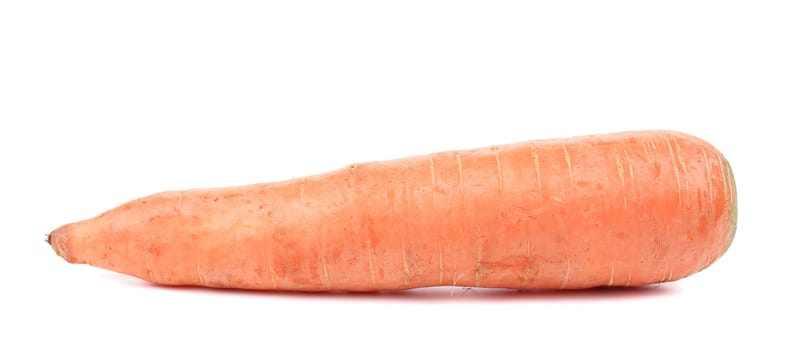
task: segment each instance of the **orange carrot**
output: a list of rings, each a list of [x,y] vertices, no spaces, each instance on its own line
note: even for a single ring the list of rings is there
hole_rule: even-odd
[[[535,289],[570,289],[600,286],[638,286],[681,279],[712,264],[730,245],[736,229],[736,191],[730,166],[721,153],[707,142],[686,134],[666,131],[642,131],[500,145],[486,148],[444,152],[396,160],[356,164],[331,172],[287,181],[235,187],[164,192],[137,199],[88,220],[62,226],[47,236],[56,253],[71,263],[84,263],[166,285],[193,285],[223,288],[314,291],[375,291],[446,285]]]

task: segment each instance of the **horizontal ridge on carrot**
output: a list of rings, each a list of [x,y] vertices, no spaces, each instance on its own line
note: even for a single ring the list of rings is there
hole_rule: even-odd
[[[330,172],[285,181],[223,188],[163,192],[136,199],[93,218],[62,226],[51,233],[47,239],[57,254],[72,263],[84,263],[165,285],[190,285],[223,288],[306,291],[375,291],[437,286],[461,286],[527,289],[575,289],[602,286],[639,286],[681,279],[710,265],[727,251],[736,230],[737,202],[733,174],[725,157],[713,145],[693,136],[673,131],[633,131],[618,133],[516,143],[476,149],[449,151],[393,160],[355,164]]]

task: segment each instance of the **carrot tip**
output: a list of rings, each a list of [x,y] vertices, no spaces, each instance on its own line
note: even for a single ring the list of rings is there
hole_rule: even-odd
[[[50,245],[57,255],[61,256],[61,257],[70,262],[74,262],[71,255],[68,251],[68,246],[65,241],[67,238],[69,229],[69,225],[65,225],[56,229],[47,235],[46,241]]]

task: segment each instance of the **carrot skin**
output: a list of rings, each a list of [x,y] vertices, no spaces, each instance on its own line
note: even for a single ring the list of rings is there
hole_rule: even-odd
[[[715,147],[693,136],[672,131],[639,131],[499,145],[485,148],[443,152],[394,160],[355,164],[335,171],[287,181],[221,188],[163,192],[133,200],[93,218],[62,226],[47,237],[56,253],[71,263],[84,263],[166,285],[193,285],[220,288],[307,291],[379,291],[444,285],[534,289],[574,289],[601,286],[639,286],[677,280],[706,268],[726,252],[735,235],[737,210],[736,187],[729,163]]]

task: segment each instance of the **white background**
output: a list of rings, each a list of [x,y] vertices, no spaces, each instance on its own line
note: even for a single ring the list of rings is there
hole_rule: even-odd
[[[592,347],[713,348],[735,345],[756,348],[791,348],[792,212],[792,130],[784,121],[794,116],[794,8],[790,1],[552,1],[545,5],[497,1],[250,1],[5,1],[0,4],[0,241],[2,348],[89,349],[189,347],[244,348],[477,348],[483,349]],[[674,129],[703,137],[723,151],[734,167],[740,203],[738,233],[729,253],[707,270],[678,282],[644,290],[555,293],[520,293],[446,289],[378,295],[300,295],[154,287],[136,279],[62,261],[44,241],[44,235],[62,224],[88,218],[128,200],[164,190],[223,186],[272,181],[332,170],[350,163],[527,140],[636,129]]]

